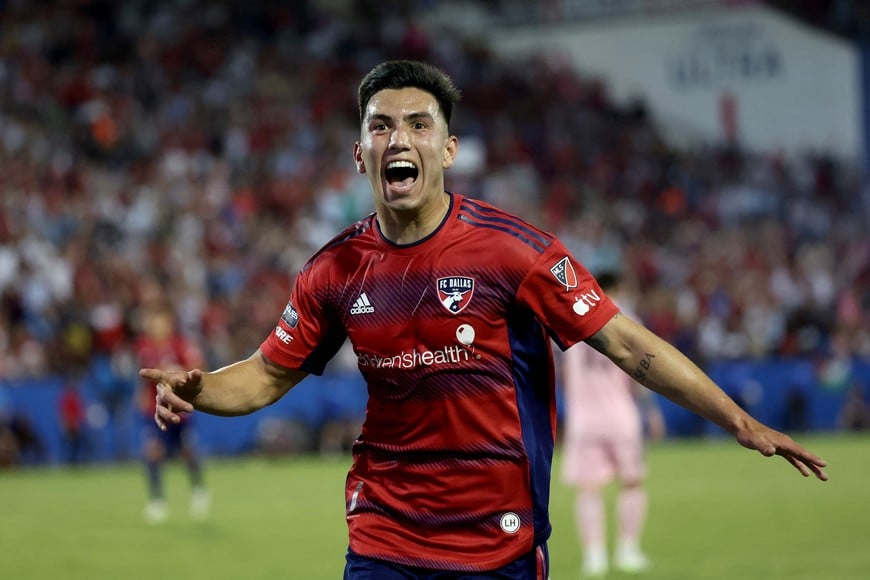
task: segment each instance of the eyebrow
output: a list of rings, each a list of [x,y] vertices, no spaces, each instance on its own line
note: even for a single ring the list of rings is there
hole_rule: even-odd
[[[402,119],[405,121],[411,122],[419,120],[434,120],[433,116],[427,112],[415,112],[407,115]],[[390,121],[394,119],[389,115],[376,113],[371,115],[368,120],[369,123],[376,121]]]

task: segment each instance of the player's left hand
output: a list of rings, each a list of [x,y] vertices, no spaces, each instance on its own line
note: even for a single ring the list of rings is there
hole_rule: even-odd
[[[755,427],[737,432],[735,436],[738,442],[746,448],[756,450],[763,455],[769,457],[775,455],[782,456],[804,476],[807,477],[813,474],[821,481],[828,481],[828,476],[823,468],[827,465],[826,461],[797,444],[792,438],[785,434],[757,424]]]

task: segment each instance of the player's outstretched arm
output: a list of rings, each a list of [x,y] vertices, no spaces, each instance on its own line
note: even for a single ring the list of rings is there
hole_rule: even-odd
[[[305,377],[307,373],[281,367],[272,363],[258,350],[250,357],[212,372],[204,372],[198,369],[186,371],[173,371],[145,368],[138,371],[141,377],[155,381],[157,386],[155,421],[160,428],[165,430],[168,423],[177,423],[181,420],[180,413],[196,410],[216,415],[233,416],[248,414],[275,402]]]
[[[744,447],[756,450],[766,456],[781,455],[805,476],[812,474],[824,482],[828,477],[824,470],[826,462],[794,442],[788,435],[769,428],[753,418],[741,408],[696,365],[677,349],[640,324],[619,313],[586,342],[605,355],[642,385],[713,422],[734,435],[735,439]]]

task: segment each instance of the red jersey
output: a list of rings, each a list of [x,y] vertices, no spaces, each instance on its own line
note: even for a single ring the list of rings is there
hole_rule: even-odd
[[[62,429],[69,431],[77,431],[85,424],[85,410],[84,403],[79,393],[73,388],[67,388],[61,393],[60,400],[60,418]]]
[[[353,447],[353,463],[345,486],[350,549],[357,554],[411,566],[461,571],[483,571],[502,567],[550,537],[548,504],[555,431],[555,386],[550,337],[563,349],[596,333],[618,310],[589,274],[554,236],[488,204],[451,193],[451,208],[436,232],[414,244],[397,246],[380,235],[374,214],[345,230],[311,258],[298,276],[288,304],[273,333],[260,345],[264,355],[276,364],[317,374],[349,337],[368,388],[367,412],[360,437]]]

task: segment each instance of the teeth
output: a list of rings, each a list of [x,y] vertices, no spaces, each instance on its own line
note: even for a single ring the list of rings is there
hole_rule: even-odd
[[[399,160],[401,161],[392,161],[387,165],[387,169],[395,169],[402,168],[415,169],[416,165],[409,161]]]

